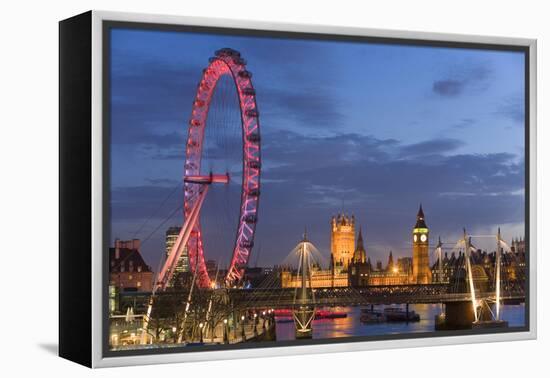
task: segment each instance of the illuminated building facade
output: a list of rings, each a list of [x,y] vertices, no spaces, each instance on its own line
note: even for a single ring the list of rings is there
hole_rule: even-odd
[[[394,270],[390,270],[392,271],[386,269],[381,271],[373,271],[369,274],[368,279],[368,286],[375,286],[398,285],[405,285],[411,282],[410,281],[411,275],[407,273]]]
[[[465,265],[464,253],[460,250],[457,257],[454,252],[449,256],[446,252],[440,264],[439,259],[435,261],[431,268],[432,274],[432,283],[447,283],[456,282],[461,279]],[[525,279],[525,253],[517,252],[503,252],[501,266],[501,278],[509,284],[517,280],[522,281]],[[496,255],[495,251],[489,253],[485,251],[478,250],[471,253],[472,272],[477,272],[477,280],[484,284],[485,280],[484,275],[489,277],[490,281],[494,283],[495,275],[495,267]],[[485,274],[480,274],[482,269]]]
[[[350,286],[364,286],[368,285],[368,281],[371,273],[373,271],[370,260],[367,256],[366,250],[364,246],[364,242],[362,232],[360,229],[359,234],[357,241],[357,247],[354,253],[354,257],[349,267],[348,272],[348,280]]]
[[[384,268],[382,262],[377,261],[376,266],[373,268],[368,257],[366,263],[361,259],[353,259],[349,271],[349,281],[351,286],[405,285],[406,284],[426,284],[432,282],[432,273],[429,262],[429,230],[426,224],[422,206],[420,206],[417,216],[417,220],[412,232],[413,238],[413,246],[412,257],[402,257],[394,260],[392,251],[389,252],[387,263]],[[361,246],[363,241],[361,236]]]
[[[152,290],[152,285],[153,273],[150,267],[144,261],[139,251],[140,247],[140,240],[136,239],[125,241],[117,240],[115,242],[115,247],[109,249],[109,262],[110,284],[113,287],[112,292],[139,291],[148,292]]]
[[[393,252],[389,251],[387,262],[385,266],[379,260],[373,268],[366,249],[362,230],[360,228],[357,240],[355,240],[355,217],[343,214],[331,218],[331,267],[327,270],[315,269],[312,273],[311,284],[313,288],[352,286],[356,287],[367,286],[422,284],[432,283],[432,270],[429,263],[429,230],[426,224],[422,207],[420,206],[417,216],[417,220],[412,232],[413,242],[412,257],[401,257],[394,261]],[[288,270],[281,273],[281,281],[282,287],[299,287],[301,283],[300,278]],[[448,266],[447,271],[452,270]]]
[[[175,226],[167,229],[165,236],[165,251],[166,257],[168,257],[174,245],[181,230],[181,227]],[[178,277],[179,274],[190,271],[189,264],[189,260],[188,251],[186,246],[183,251],[176,265],[174,272],[174,279]],[[169,285],[173,284],[173,281]]]
[[[512,252],[523,254],[525,254],[526,250],[526,245],[525,240],[522,236],[521,238],[514,238],[511,243],[511,248]]]
[[[331,218],[331,256],[329,269],[321,269],[318,267],[313,267],[311,274],[311,281],[307,279],[307,285],[313,288],[334,287],[345,287],[349,286],[349,280],[348,269],[349,265],[356,257],[360,260],[366,257],[366,251],[364,250],[361,233],[360,234],[360,242],[361,248],[356,251],[355,244],[355,219],[353,215],[351,216],[342,213]],[[280,274],[282,288],[290,288],[301,287],[301,278],[294,272],[290,270],[283,270]]]
[[[397,259],[397,269],[401,272],[407,273],[408,275],[412,275],[412,258],[410,257],[401,257]]]
[[[357,243],[357,247],[354,252],[353,259],[353,263],[360,264],[364,264],[367,262],[366,251],[364,247],[364,244],[362,235],[362,231],[360,228]]]
[[[311,273],[311,283],[309,279],[307,279],[306,284],[307,287],[318,288],[341,287],[345,287],[349,286],[348,279],[348,274],[345,272],[335,272],[332,270],[313,269]],[[287,270],[281,272],[281,286],[284,288],[294,288],[301,287],[301,278],[293,272]]]
[[[355,219],[353,215],[349,216],[344,213],[342,213],[331,218],[331,258],[334,269],[337,272],[347,271],[349,263],[353,259],[355,250]]]
[[[446,251],[440,266],[439,258],[436,260],[432,267],[432,283],[449,283],[451,279],[455,274],[458,267],[464,264],[464,260],[461,251],[458,257],[456,257],[455,252],[451,253],[450,258]]]
[[[350,266],[349,273],[349,280],[350,286],[359,287],[365,286],[398,285],[402,285],[409,284],[412,278],[412,271],[407,267],[406,258],[402,259],[398,259],[397,264],[394,260],[392,251],[390,251],[385,269],[380,262],[374,269],[372,266],[369,259],[364,263],[354,261]]]

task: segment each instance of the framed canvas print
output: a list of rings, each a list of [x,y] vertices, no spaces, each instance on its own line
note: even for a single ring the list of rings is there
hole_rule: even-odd
[[[527,339],[536,337],[536,142],[536,40],[236,21],[91,11],[60,22],[60,356],[91,367],[99,367],[339,351]]]

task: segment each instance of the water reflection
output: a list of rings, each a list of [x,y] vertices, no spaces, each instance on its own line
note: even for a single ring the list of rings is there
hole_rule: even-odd
[[[359,336],[365,336],[427,332],[434,332],[435,326],[434,319],[436,315],[441,313],[441,305],[437,304],[417,304],[415,305],[410,305],[409,309],[414,311],[420,315],[420,321],[408,323],[403,322],[395,323],[380,323],[364,324],[360,322],[361,311],[361,307],[346,307],[332,308],[333,311],[346,312],[347,318],[325,319],[315,320],[313,326],[313,339],[320,339]],[[502,305],[502,319],[508,321],[510,327],[521,327],[525,325],[525,307],[523,303],[520,305]],[[277,340],[294,340],[294,323],[288,319],[290,321],[277,323]],[[383,311],[385,306],[374,306],[374,311]]]

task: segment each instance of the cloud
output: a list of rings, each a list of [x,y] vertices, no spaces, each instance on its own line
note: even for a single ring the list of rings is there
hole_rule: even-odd
[[[433,83],[433,91],[438,94],[442,96],[449,97],[453,97],[458,95],[462,93],[463,88],[466,84],[465,82],[456,80],[452,80],[448,79],[449,80],[438,80]]]
[[[177,148],[180,150],[184,150],[186,137],[184,130],[180,132],[174,132],[158,134],[151,131],[147,132],[143,131],[137,133],[129,134],[127,138],[118,142],[117,144],[125,144],[133,146],[140,146],[146,149],[170,149]]]
[[[184,67],[171,66],[147,59],[136,60],[133,64],[126,64],[124,71],[113,69],[111,84],[112,99],[111,104],[111,123],[117,126],[112,128],[111,140],[112,144],[136,145],[141,146],[145,145],[163,148],[182,144],[187,131],[187,123],[191,106],[190,99],[194,99],[194,91],[201,75],[201,68],[188,65]]]
[[[258,62],[258,65],[269,65],[275,70],[281,66],[290,65],[299,70],[302,62],[323,61],[330,58],[330,54],[326,54],[326,46],[322,43],[311,41],[296,40],[290,39],[286,40],[282,44],[279,39],[267,38],[259,38],[257,39],[249,39],[245,42],[240,44],[236,43],[236,49],[240,51],[244,57],[248,57],[250,62]],[[287,72],[287,69],[281,70]]]
[[[171,211],[181,205],[182,201],[181,196],[177,196],[174,186],[166,186],[167,180],[163,180],[162,184],[157,180],[152,179],[153,183],[149,185],[118,187],[111,189],[111,210],[112,218],[118,220],[133,220],[138,223],[152,216],[163,214],[163,211]]]
[[[453,128],[458,129],[465,129],[473,125],[477,122],[475,119],[471,118],[464,118],[460,120],[452,125]]]
[[[172,179],[164,178],[147,178],[144,180],[150,184],[154,185],[167,186],[174,186],[180,182],[180,181]]]
[[[308,136],[289,130],[281,130],[273,132],[265,133],[262,142],[262,158],[268,166],[283,167],[298,165],[305,168],[321,168],[329,166],[340,166],[358,160],[368,160],[372,159],[379,160],[389,159],[393,149],[399,142],[394,139],[379,139],[372,136],[367,136],[353,133],[339,134],[324,137],[314,136]]]
[[[261,116],[261,122],[266,124],[278,122],[294,123],[300,127],[309,128],[329,128],[345,123],[345,114],[334,90],[331,86],[335,81],[334,76],[339,75],[334,64],[335,56],[326,50],[326,44],[317,41],[287,40],[283,43],[278,39],[255,39],[237,47],[250,62],[248,68],[255,73],[253,79],[257,94],[257,101]]]
[[[426,155],[445,154],[452,152],[460,147],[465,143],[457,139],[445,138],[440,139],[435,139],[417,143],[408,145],[401,147],[401,153],[406,157]]]
[[[495,114],[508,119],[522,126],[524,125],[525,121],[525,107],[524,100],[523,96],[517,95],[515,96],[511,96],[503,99],[501,103],[496,110]]]
[[[335,100],[331,94],[319,87],[315,89],[307,89],[294,90],[290,89],[278,90],[270,90],[268,95],[264,96],[266,101],[261,101],[263,97],[259,97],[260,104],[264,104],[261,108],[262,114],[285,119],[286,122],[293,121],[303,127],[310,128],[328,127],[332,128],[339,124],[343,124],[345,116],[340,109],[340,104]]]
[[[484,64],[480,63],[475,64],[465,63],[463,65],[454,67],[445,77],[434,81],[432,85],[432,90],[436,95],[447,98],[452,98],[457,97],[469,90],[485,90],[489,85],[492,74],[492,70]]]

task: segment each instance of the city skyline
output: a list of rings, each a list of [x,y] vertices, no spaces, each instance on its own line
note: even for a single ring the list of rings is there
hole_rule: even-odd
[[[210,55],[221,47],[232,46],[243,53],[254,76],[262,129],[263,180],[256,243],[251,259],[252,266],[260,252],[259,265],[273,265],[285,257],[300,238],[304,227],[321,252],[329,256],[330,217],[342,211],[354,214],[363,231],[367,253],[375,261],[385,259],[391,249],[395,256],[409,256],[412,248],[411,231],[419,203],[423,203],[432,242],[439,236],[448,241],[458,240],[464,226],[472,233],[493,234],[500,225],[505,240],[524,235],[524,163],[523,54],[510,52],[344,42],[313,41],[114,29],[111,42],[112,126],[111,131],[112,239],[146,238],[178,203],[178,195],[171,196],[158,213],[157,208],[174,188],[182,174],[187,123],[195,88]],[[143,245],[144,257],[155,268],[163,249],[164,232],[169,226],[182,225],[181,215],[169,221]],[[227,263],[231,252],[214,243],[206,246],[206,258]],[[215,207],[206,205],[203,218],[216,217]]]

